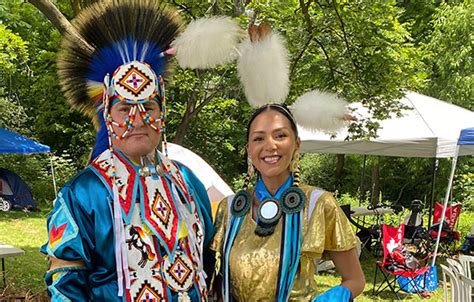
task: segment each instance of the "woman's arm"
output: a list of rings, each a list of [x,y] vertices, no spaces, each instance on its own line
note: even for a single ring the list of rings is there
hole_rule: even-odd
[[[336,251],[328,251],[328,254],[332,261],[334,262],[336,269],[342,278],[342,285],[348,288],[351,291],[353,299],[354,298],[361,294],[365,286],[365,277],[363,272],[358,258],[357,253],[355,248],[348,251],[334,252]]]

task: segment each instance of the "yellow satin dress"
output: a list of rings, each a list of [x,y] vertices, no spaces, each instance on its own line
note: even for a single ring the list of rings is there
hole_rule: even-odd
[[[314,274],[316,270],[316,261],[327,256],[325,252],[330,251],[347,251],[356,247],[357,239],[353,232],[349,222],[331,193],[325,192],[319,197],[309,218],[308,216],[310,195],[314,187],[304,185],[300,187],[306,195],[306,202],[303,211],[303,229],[300,264],[290,296],[289,301],[309,301],[318,294],[317,286],[314,279]],[[230,280],[231,294],[236,300],[241,302],[274,301],[279,268],[280,246],[282,227],[281,219],[272,235],[265,237],[260,237],[254,233],[256,225],[249,211],[244,219],[239,232],[234,242],[229,261],[230,269]],[[222,254],[223,243],[225,235],[229,209],[227,199],[220,202],[215,221],[216,233],[210,248]]]

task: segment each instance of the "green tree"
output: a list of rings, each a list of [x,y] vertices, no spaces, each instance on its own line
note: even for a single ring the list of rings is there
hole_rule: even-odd
[[[45,17],[33,6],[18,0],[11,1],[0,1],[0,18],[10,31],[27,43],[27,56],[24,63],[16,65],[16,69],[9,76],[9,81],[2,83],[5,88],[3,95],[7,95],[10,100],[14,100],[23,107],[29,119],[30,127],[37,138],[42,142],[50,146],[55,153],[59,155],[65,152],[76,158],[72,166],[79,168],[85,164],[93,139],[93,129],[88,120],[77,112],[71,110],[61,92],[57,79],[55,65],[56,54],[61,37],[59,33]],[[69,5],[69,1],[64,0],[55,2],[66,14],[73,15]]]
[[[428,59],[431,66],[430,76],[431,80],[427,90],[428,93],[443,100],[457,104],[474,111],[474,63],[472,58],[474,57],[474,25],[472,21],[474,16],[474,2],[468,0],[455,4],[449,4],[444,2],[438,7],[433,23],[434,28],[431,38],[426,47],[430,52]]]

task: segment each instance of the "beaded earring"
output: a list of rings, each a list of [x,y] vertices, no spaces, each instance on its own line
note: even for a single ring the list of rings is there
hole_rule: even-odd
[[[299,159],[300,155],[298,150],[295,150],[295,154],[294,152],[293,157],[290,163],[290,172],[294,172],[299,169]]]
[[[247,157],[247,172],[246,177],[244,181],[243,188],[243,190],[247,190],[251,180],[253,177],[255,173],[255,169],[251,160],[250,157]]]

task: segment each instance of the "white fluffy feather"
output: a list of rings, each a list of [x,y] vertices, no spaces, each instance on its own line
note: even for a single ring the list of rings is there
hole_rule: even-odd
[[[281,103],[286,99],[289,89],[289,71],[288,52],[284,44],[283,38],[277,33],[273,33],[262,41],[252,42],[248,39],[242,43],[240,49],[241,55],[238,62],[238,70],[241,81],[244,87],[244,91],[248,101],[252,106],[257,107],[270,103]]]
[[[346,125],[346,122],[343,117],[350,112],[347,107],[348,103],[340,98],[335,93],[322,92],[317,90],[313,90],[300,96],[291,107],[291,110],[298,124],[302,127],[309,130],[320,130],[326,132],[334,132]]]
[[[171,46],[175,48],[177,58],[179,65],[183,68],[201,69],[210,68],[228,63],[237,58],[237,46],[242,36],[243,31],[236,22],[229,17],[213,17],[211,18],[203,18],[192,21],[182,33],[172,42]]]

